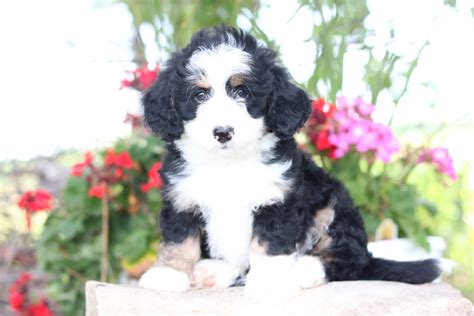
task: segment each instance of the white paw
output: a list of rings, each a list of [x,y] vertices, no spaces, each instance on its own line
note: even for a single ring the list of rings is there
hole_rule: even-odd
[[[229,287],[234,284],[240,273],[240,270],[236,267],[222,260],[212,259],[203,259],[196,263],[193,269],[193,287],[198,288],[225,288]]]
[[[286,300],[295,296],[300,292],[301,287],[294,275],[293,271],[294,260],[294,256],[276,256],[272,257],[261,257],[257,260],[251,261],[251,267],[247,277],[244,293],[247,298],[259,301],[268,302]]]
[[[324,267],[320,259],[316,257],[310,256],[303,256],[298,258],[294,265],[292,269],[293,274],[296,279],[301,287],[305,289],[315,287],[326,283],[326,276]]]
[[[176,270],[170,267],[162,266],[155,266],[150,269],[142,275],[139,281],[139,286],[144,288],[151,289],[166,291],[178,291],[180,292],[185,291],[190,288],[190,281],[188,277],[184,272]]]

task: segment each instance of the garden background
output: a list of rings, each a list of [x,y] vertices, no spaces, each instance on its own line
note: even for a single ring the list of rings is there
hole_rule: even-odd
[[[84,306],[83,285],[87,279],[101,279],[113,282],[131,282],[154,260],[159,236],[156,221],[160,206],[158,169],[163,152],[162,143],[141,126],[139,96],[159,74],[160,68],[171,52],[187,43],[192,33],[201,28],[222,23],[240,27],[256,36],[262,43],[276,49],[295,82],[304,88],[314,100],[312,116],[305,128],[296,136],[301,146],[312,153],[316,162],[328,169],[347,184],[363,215],[372,240],[393,237],[408,238],[428,252],[427,235],[442,236],[448,244],[444,256],[458,264],[445,279],[474,301],[474,177],[472,143],[474,128],[472,88],[474,63],[474,1],[317,0],[263,1],[249,0],[221,1],[199,0],[194,1],[148,0],[31,1],[0,2],[0,70],[0,314],[57,315],[82,315]]]

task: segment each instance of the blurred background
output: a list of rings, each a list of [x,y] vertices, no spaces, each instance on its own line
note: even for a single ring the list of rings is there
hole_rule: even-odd
[[[447,259],[445,280],[461,290],[470,300],[474,300],[474,180],[472,140],[474,133],[473,99],[474,47],[474,1],[466,0],[353,0],[290,0],[286,1],[252,0],[128,0],[48,1],[0,1],[0,198],[0,314],[57,315],[84,315],[83,287],[86,280],[99,279],[120,283],[132,283],[154,259],[159,238],[156,219],[159,212],[161,180],[156,176],[164,145],[141,126],[140,95],[159,74],[159,70],[172,52],[185,46],[193,33],[201,28],[223,23],[239,27],[251,33],[264,45],[274,48],[295,82],[306,90],[313,100],[313,116],[297,138],[301,146],[312,153],[316,162],[345,182],[361,209],[372,241],[401,240],[402,244],[392,243],[390,247],[408,258],[439,256]],[[388,146],[384,157],[376,147],[362,148],[357,140],[342,152],[340,117],[345,115],[356,123],[364,123],[372,134],[385,135],[379,147]],[[361,106],[366,104],[370,110],[362,113]]]

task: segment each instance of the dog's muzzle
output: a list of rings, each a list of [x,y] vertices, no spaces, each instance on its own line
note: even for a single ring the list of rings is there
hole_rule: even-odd
[[[219,142],[223,144],[231,140],[234,133],[234,129],[232,127],[228,126],[223,127],[221,126],[217,126],[213,131],[214,138]]]

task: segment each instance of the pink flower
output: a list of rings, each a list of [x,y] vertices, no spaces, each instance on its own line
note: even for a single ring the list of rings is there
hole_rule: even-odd
[[[312,104],[313,112],[306,126],[306,129],[311,142],[315,145],[317,150],[324,151],[332,159],[338,159],[343,157],[352,150],[362,153],[371,152],[378,158],[385,162],[389,162],[392,155],[399,150],[399,145],[392,132],[388,127],[374,122],[371,116],[375,109],[374,105],[364,102],[362,98],[358,98],[351,100],[344,96],[337,97],[337,106],[322,99],[313,100]]]
[[[362,153],[372,151],[376,157],[387,163],[390,161],[391,156],[399,150],[398,144],[391,130],[386,126],[374,122],[370,116],[375,109],[373,105],[366,103],[360,98],[351,101],[343,96],[338,98],[338,109],[334,112],[329,130],[328,140],[335,148],[331,155],[336,158],[341,158],[352,149]]]
[[[367,103],[364,102],[362,98],[359,97],[354,100],[354,104],[357,112],[362,116],[369,116],[373,113],[375,109],[374,105]]]
[[[449,154],[448,149],[440,147],[435,147],[435,148],[424,150],[420,155],[417,162],[419,163],[424,162],[433,164],[438,171],[447,175],[453,180],[457,180],[457,176],[453,165],[453,161]]]

